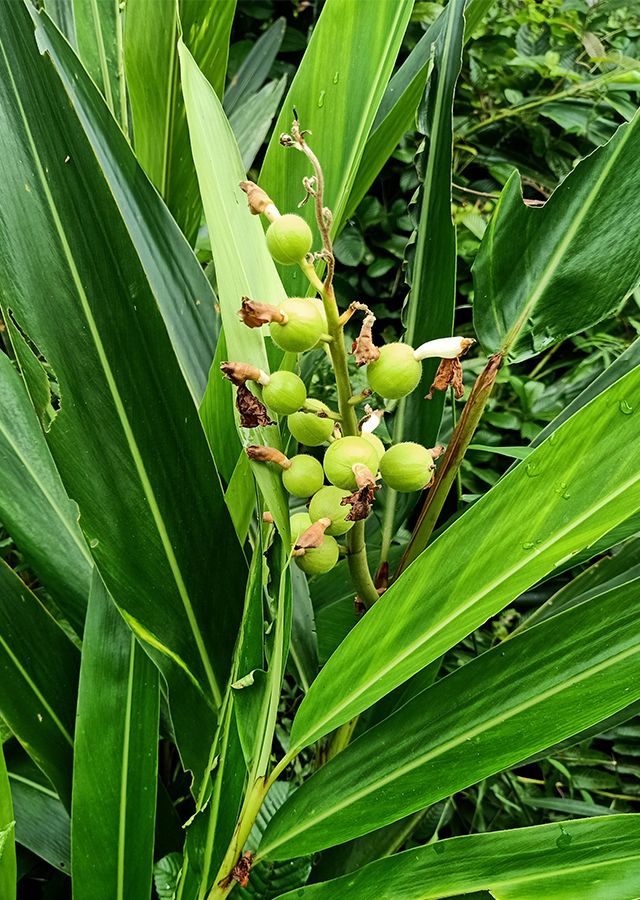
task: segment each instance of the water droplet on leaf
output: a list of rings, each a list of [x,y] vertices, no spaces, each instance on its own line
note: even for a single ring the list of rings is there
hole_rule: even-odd
[[[93,548],[97,547],[99,543],[99,540],[97,539],[92,539],[90,543],[90,547]]]
[[[529,541],[530,542],[526,542],[522,545],[524,550],[528,550],[532,549],[536,546],[533,542]]]
[[[572,837],[561,825],[560,828],[561,832],[560,836],[556,839],[556,846],[560,849],[567,849],[572,841]]]
[[[338,83],[339,79],[339,72],[336,72],[333,78],[333,83],[336,84]]]
[[[534,462],[532,463],[527,463],[525,468],[526,474],[530,477],[538,477],[541,473],[538,462]]]
[[[321,108],[324,104],[325,91],[321,91],[320,95],[317,102],[317,106]]]
[[[621,400],[619,404],[619,408],[622,413],[626,415],[631,415],[633,412],[633,406],[625,400]]]

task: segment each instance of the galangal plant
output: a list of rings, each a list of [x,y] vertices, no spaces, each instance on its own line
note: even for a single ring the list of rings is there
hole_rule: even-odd
[[[2,899],[15,897],[17,880],[33,863],[24,846],[68,875],[74,898],[140,898],[157,897],[192,900],[227,896],[415,900],[471,894],[509,900],[639,898],[638,815],[612,815],[438,840],[398,853],[424,810],[474,783],[633,712],[640,695],[640,621],[634,565],[540,611],[512,636],[445,677],[438,677],[442,655],[532,586],[633,536],[640,527],[640,360],[635,344],[533,441],[489,493],[443,523],[443,506],[501,367],[532,357],[608,316],[640,281],[639,116],[620,127],[609,142],[581,161],[540,210],[524,206],[517,171],[502,191],[474,268],[474,340],[454,334],[455,238],[451,216],[452,103],[465,37],[465,1],[452,0],[390,81],[412,0],[327,0],[274,130],[257,185],[248,180],[221,101],[233,2],[127,0],[123,9],[100,4],[51,7],[70,44],[47,15],[17,1],[0,5],[0,291],[7,352],[0,355],[0,519],[37,583],[0,565],[0,711],[7,727],[0,801]],[[422,142],[402,341],[381,346],[366,302],[340,309],[334,292],[332,243],[418,111]],[[190,247],[202,204],[216,273],[208,280]],[[446,449],[437,442],[448,385],[465,404]],[[479,346],[487,364],[469,394],[462,383],[464,353]],[[313,370],[330,357],[336,391],[314,396]],[[472,0],[467,9],[467,40],[489,4]],[[280,727],[281,707],[297,684],[291,732]],[[314,613],[325,660],[319,672]],[[322,851],[322,864],[308,885],[312,861]]]

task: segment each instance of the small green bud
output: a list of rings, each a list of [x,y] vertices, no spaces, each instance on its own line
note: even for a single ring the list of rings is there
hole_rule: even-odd
[[[324,540],[321,546],[313,549],[307,549],[303,555],[294,557],[296,563],[307,575],[323,574],[329,571],[336,565],[339,555],[339,546],[334,537],[329,536],[325,533]]]
[[[300,409],[306,401],[306,389],[303,381],[294,373],[282,370],[274,373],[269,377],[269,383],[263,387],[263,398],[269,407],[275,412],[281,415],[289,415]]]
[[[361,464],[367,467],[375,477],[378,467],[378,453],[373,444],[361,437],[347,436],[336,441],[330,445],[325,454],[324,467],[328,480],[337,487],[352,491],[356,490],[357,482],[352,467],[356,464]]]
[[[327,486],[322,488],[312,497],[309,507],[309,515],[313,523],[321,518],[329,518],[331,522],[325,533],[333,536],[345,534],[355,523],[345,521],[346,516],[351,513],[351,505],[341,506],[341,500],[350,495],[350,491],[333,486]]]
[[[278,309],[287,316],[287,321],[283,324],[271,320],[269,325],[271,337],[278,346],[285,351],[300,352],[307,350],[315,346],[324,330],[324,321],[318,309],[310,300],[303,298],[290,298],[279,305]]]
[[[391,343],[380,348],[380,355],[378,359],[369,363],[367,367],[367,376],[371,389],[384,398],[393,399],[398,399],[411,393],[419,383],[421,376],[421,363],[414,358],[414,350],[408,344],[396,343]]]
[[[274,220],[265,234],[269,251],[276,262],[285,265],[291,265],[299,263],[311,249],[313,239],[311,229],[304,219],[294,214],[286,214]]]
[[[334,421],[330,418],[323,418],[313,414],[315,412],[330,412],[329,408],[324,404],[312,398],[308,398],[304,406],[314,411],[310,413],[297,412],[289,416],[287,420],[290,433],[298,442],[307,446],[319,446],[328,440],[333,431]]]
[[[378,455],[378,461],[381,459],[385,452],[385,447],[382,441],[374,434],[363,430],[360,436],[366,440],[374,446]],[[375,471],[373,474],[376,475]]]
[[[380,462],[380,472],[385,483],[391,488],[399,492],[410,492],[422,489],[430,482],[435,468],[433,458],[429,450],[419,444],[411,442],[403,442],[390,447],[385,453]]]
[[[311,455],[302,454],[293,457],[290,461],[290,467],[284,470],[282,478],[285,489],[291,494],[297,497],[304,498],[310,497],[322,488],[324,481],[324,473],[321,463]]]

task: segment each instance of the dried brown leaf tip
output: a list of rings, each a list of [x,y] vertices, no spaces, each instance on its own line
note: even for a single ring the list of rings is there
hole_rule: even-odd
[[[250,300],[248,297],[242,297],[242,308],[236,313],[242,320],[244,324],[251,328],[256,328],[274,321],[280,324],[285,324],[288,320],[288,316],[275,306]]]
[[[240,423],[242,428],[253,428],[275,424],[275,422],[269,418],[265,407],[258,398],[253,395],[245,385],[238,386],[236,401],[236,406],[240,414]]]
[[[241,887],[247,887],[253,859],[253,855],[251,851],[247,851],[242,858],[240,858],[232,870],[231,874],[231,878],[240,884]]]
[[[261,377],[261,370],[254,366],[245,363],[223,362],[220,365],[222,373],[226,379],[231,381],[234,385],[239,386],[243,385],[249,380],[259,382]]]
[[[295,545],[295,550],[303,550],[316,548],[322,546],[324,539],[324,532],[331,524],[330,518],[320,518],[317,522],[313,523],[307,530],[300,535]]]
[[[356,366],[360,367],[378,359],[380,355],[380,349],[374,345],[372,337],[372,327],[375,322],[375,318],[372,314],[368,314],[364,319],[360,333],[356,339],[353,346],[353,352],[355,355]]]
[[[275,208],[273,202],[269,197],[264,190],[251,181],[243,181],[239,183],[240,188],[247,194],[249,208],[253,216],[262,213],[266,213],[270,206]]]
[[[380,489],[380,485],[366,485],[349,496],[342,499],[340,504],[343,506],[351,505],[351,510],[345,518],[345,521],[359,521],[367,518],[372,510],[372,505],[375,498],[374,492]]]

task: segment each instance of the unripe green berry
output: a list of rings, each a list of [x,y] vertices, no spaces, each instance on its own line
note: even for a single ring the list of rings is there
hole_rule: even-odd
[[[306,398],[306,389],[303,381],[294,373],[287,371],[278,371],[271,375],[269,384],[263,387],[263,399],[272,410],[281,415],[289,415],[297,411],[304,405]]]
[[[368,432],[361,432],[361,437],[366,440],[374,446],[378,455],[378,461],[381,459],[385,452],[385,447],[382,441],[375,434]],[[375,471],[373,474],[376,475]]]
[[[313,523],[322,518],[329,518],[332,524],[327,528],[325,535],[338,535],[346,533],[355,523],[345,521],[346,516],[351,512],[351,505],[341,506],[341,499],[350,496],[350,491],[333,486],[325,486],[312,497],[309,507],[309,515]]]
[[[316,306],[309,300],[305,298],[289,298],[277,307],[288,316],[288,320],[284,325],[273,321],[269,325],[272,340],[283,350],[297,353],[307,350],[315,346],[324,330],[324,324],[322,316]]]
[[[272,222],[266,233],[267,246],[273,258],[279,263],[286,265],[293,265],[301,261],[310,250],[313,242],[311,229],[304,219],[294,214],[286,214]]]
[[[334,423],[331,418],[322,418],[312,413],[296,412],[288,417],[287,421],[290,433],[299,443],[309,446],[318,446],[328,440],[333,431]],[[331,412],[324,403],[309,397],[304,405],[315,412]]]
[[[360,437],[348,436],[336,441],[330,445],[325,454],[324,463],[325,472],[329,481],[338,487],[355,492],[357,485],[355,476],[352,470],[353,464],[364,464],[375,477],[378,467],[378,455],[374,446],[368,441]]]
[[[297,497],[304,498],[310,497],[322,488],[324,481],[324,473],[321,463],[311,455],[302,454],[294,457],[290,460],[291,466],[283,471],[282,481],[285,488],[289,493]]]
[[[309,514],[305,512],[293,514],[290,518],[291,542],[294,546],[300,537],[312,524]]]
[[[334,567],[338,560],[339,554],[339,546],[334,538],[325,534],[323,543],[319,548],[307,549],[304,555],[294,557],[296,564],[307,574],[312,575],[325,573],[329,571]]]
[[[380,471],[383,479],[388,486],[399,492],[409,492],[419,490],[426,486],[430,481],[435,468],[433,459],[428,449],[419,444],[411,442],[404,442],[390,447],[380,461]]]
[[[421,376],[421,363],[413,358],[413,348],[406,344],[398,343],[391,343],[380,348],[380,357],[376,360],[369,363],[367,367],[367,374],[369,385],[374,392],[387,399],[398,399],[411,393],[419,383]]]

